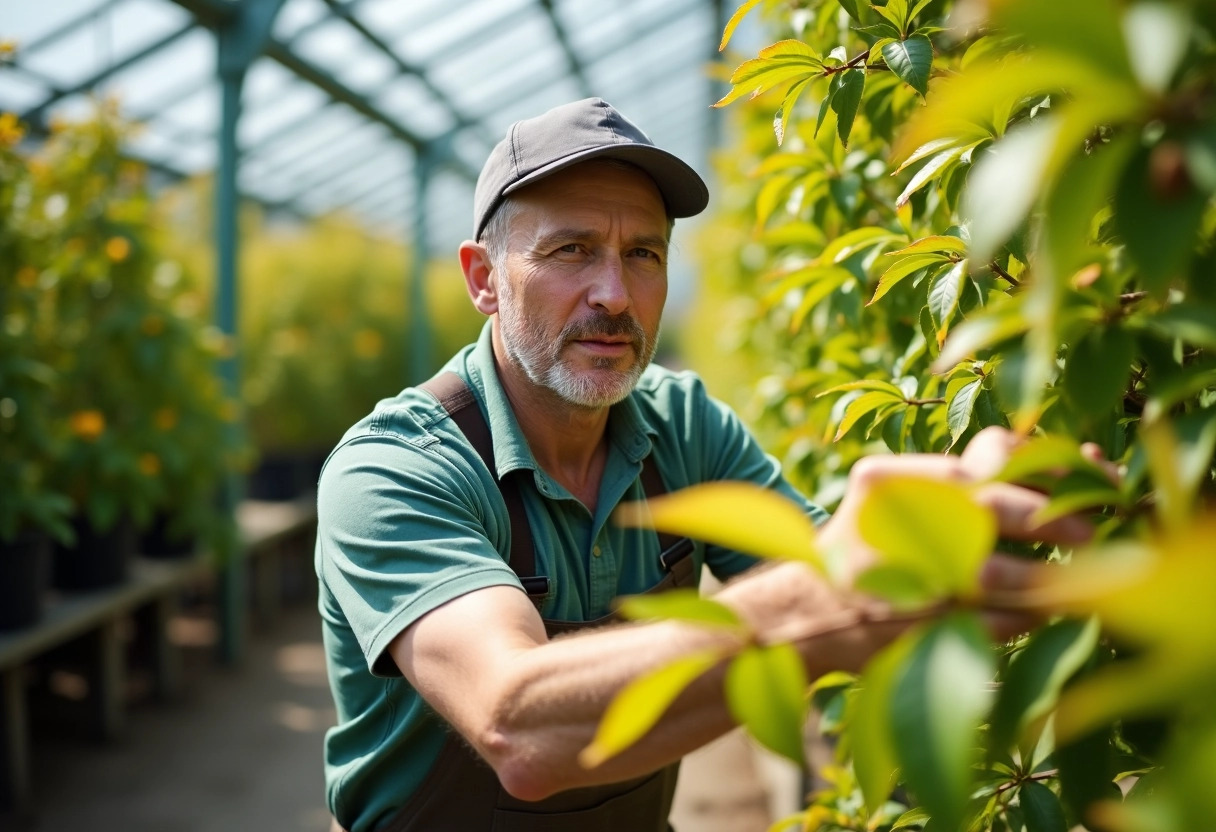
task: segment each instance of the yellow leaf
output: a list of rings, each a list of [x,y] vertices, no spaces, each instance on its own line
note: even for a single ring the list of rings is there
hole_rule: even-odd
[[[774,491],[746,482],[720,481],[695,486],[665,495],[645,503],[628,503],[620,506],[614,516],[621,525],[648,527],[701,540],[737,551],[767,558],[804,561],[822,569],[822,560],[814,545],[815,530],[811,521],[793,501]]]
[[[946,596],[971,597],[978,591],[979,571],[984,561],[991,553],[997,537],[997,524],[994,515],[975,501],[969,488],[957,484],[917,477],[898,477],[876,483],[861,506],[859,520],[862,538],[878,552],[882,563],[905,568],[919,575],[927,586]]]
[[[579,762],[585,768],[594,768],[637,742],[658,720],[678,695],[697,678],[716,664],[725,654],[720,648],[711,648],[690,654],[637,679],[622,688],[607,708],[592,742],[579,754]]]

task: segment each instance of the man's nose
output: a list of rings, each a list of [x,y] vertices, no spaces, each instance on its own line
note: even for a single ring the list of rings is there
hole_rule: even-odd
[[[624,265],[620,256],[613,254],[604,257],[595,272],[588,293],[588,304],[611,315],[621,314],[629,308],[630,296],[625,282]]]

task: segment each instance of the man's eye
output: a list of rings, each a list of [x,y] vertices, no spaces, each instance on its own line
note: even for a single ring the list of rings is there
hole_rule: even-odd
[[[651,259],[657,262],[661,262],[661,257],[657,252],[643,248],[638,248],[634,250],[634,256]]]
[[[576,253],[579,249],[578,244],[571,243],[562,246],[557,249],[557,251],[565,253]]]

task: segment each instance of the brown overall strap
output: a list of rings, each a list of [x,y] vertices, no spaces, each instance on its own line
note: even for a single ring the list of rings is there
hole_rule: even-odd
[[[534,544],[517,477],[521,472],[511,472],[500,479],[495,464],[490,430],[470,388],[458,375],[450,371],[440,373],[418,387],[438,400],[482,459],[498,484],[508,510],[511,528],[511,546],[509,564],[516,573],[529,597],[538,605],[549,593],[549,577],[536,575]],[[688,556],[692,554],[694,546],[691,540],[662,532],[659,537],[661,566],[676,583],[683,584],[694,563]],[[667,490],[651,454],[643,460],[641,476],[644,492],[648,499],[664,494]]]

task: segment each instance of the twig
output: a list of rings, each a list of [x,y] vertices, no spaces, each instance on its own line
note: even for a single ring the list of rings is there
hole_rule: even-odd
[[[1013,287],[1017,287],[1021,285],[1019,281],[1008,273],[1005,269],[1001,267],[999,263],[994,260],[989,265],[991,269],[997,276],[1006,281]]]

